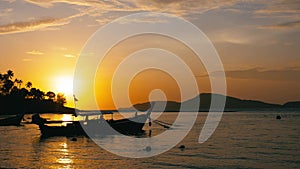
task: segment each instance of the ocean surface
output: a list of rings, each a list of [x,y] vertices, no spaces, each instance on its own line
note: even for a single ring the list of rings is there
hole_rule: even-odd
[[[40,136],[40,132],[37,125],[23,123],[22,126],[0,126],[0,168],[133,168],[240,168],[300,168],[300,112],[225,112],[219,125],[215,132],[205,143],[199,144],[198,139],[201,130],[205,121],[207,113],[199,113],[195,124],[190,132],[178,145],[166,152],[153,157],[145,158],[128,158],[115,155],[103,149],[94,143],[92,139],[84,137],[77,137],[76,141],[66,137],[55,137],[43,139]],[[155,123],[151,127],[151,133],[152,137],[149,137],[149,125],[145,126],[146,133],[142,137],[153,138],[153,136],[163,133],[166,129]],[[159,117],[159,120],[170,123],[177,117],[177,113],[165,113]],[[109,142],[107,138],[103,138],[103,141],[118,149],[117,140]],[[276,119],[277,114],[282,116],[281,120]],[[174,130],[181,130],[180,126],[176,126]],[[59,118],[67,119],[66,114],[62,117],[54,117]],[[183,149],[178,148],[182,145],[186,147]]]

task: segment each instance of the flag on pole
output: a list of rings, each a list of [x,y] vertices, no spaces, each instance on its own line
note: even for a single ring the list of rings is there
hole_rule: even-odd
[[[73,96],[74,100],[74,104],[75,112],[74,113],[75,117],[77,117],[76,110],[76,103],[78,100],[74,94]],[[73,120],[74,120],[74,119],[73,118]]]
[[[80,101],[74,96],[76,95],[73,95],[74,101],[75,102]]]

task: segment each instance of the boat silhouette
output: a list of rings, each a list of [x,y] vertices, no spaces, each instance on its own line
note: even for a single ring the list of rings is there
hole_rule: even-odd
[[[105,120],[103,117],[104,114],[113,114],[113,112],[103,112],[83,111],[77,114],[78,116],[82,116],[84,120],[72,121],[53,121],[42,118],[37,114],[32,115],[32,123],[37,124],[41,132],[42,137],[61,136],[81,136],[81,135],[93,137],[94,136],[102,136],[114,134],[134,135],[143,134],[143,128],[147,120],[150,119],[150,115],[153,107],[152,105],[151,108],[145,113],[137,115],[137,113],[134,117],[117,120],[109,119],[111,120]],[[89,119],[89,116],[97,117],[99,118]],[[66,123],[66,125],[50,125],[53,124],[59,124]]]
[[[11,117],[5,117],[7,118],[0,119],[0,126],[20,126],[20,124],[23,118],[24,114],[18,114],[16,115],[15,115]]]

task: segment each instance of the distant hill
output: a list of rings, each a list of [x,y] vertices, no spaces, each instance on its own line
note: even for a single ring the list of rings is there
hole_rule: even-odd
[[[200,98],[200,104],[199,111],[205,111],[209,110],[212,96],[213,96],[217,99],[226,99],[224,111],[239,111],[248,110],[246,111],[253,110],[264,110],[277,109],[282,107],[282,106],[278,104],[274,104],[266,103],[261,101],[253,100],[244,100],[237,98],[229,96],[220,95],[220,94],[203,93],[198,96],[197,97]],[[192,101],[197,98],[195,96],[195,98],[192,99],[184,102],[181,104],[190,104],[188,103]]]
[[[298,102],[289,102],[283,105],[278,104],[266,103],[261,101],[253,100],[244,100],[237,98],[229,96],[226,96],[218,94],[207,93],[203,93],[192,99],[185,101],[181,103],[172,101],[166,101],[168,102],[160,101],[156,102],[156,108],[158,104],[159,106],[157,107],[164,107],[164,105],[166,105],[164,110],[160,109],[161,110],[153,110],[156,111],[175,112],[179,111],[181,106],[189,107],[193,107],[192,106],[191,104],[198,100],[200,101],[198,111],[208,111],[210,107],[210,102],[213,95],[216,99],[224,99],[225,96],[226,101],[224,111],[258,111],[279,110],[288,110],[295,109],[300,110],[300,101]],[[145,102],[147,103],[143,103],[135,104],[133,107],[138,110],[143,111],[147,110],[150,106],[150,102]],[[129,110],[134,108],[129,108],[127,109],[121,109],[124,110]],[[190,110],[185,110],[188,111]]]
[[[156,107],[166,107],[166,109],[164,111],[174,112],[175,110],[175,112],[179,110],[180,109],[180,105],[182,105],[178,102],[170,101],[166,102],[162,101],[158,101],[157,100],[155,108]],[[150,107],[150,103],[149,102],[145,102],[147,103],[135,104],[133,107],[138,110],[142,111],[146,111]],[[160,111],[162,110],[155,109],[152,111]],[[163,105],[167,104],[166,105],[166,106]],[[128,108],[131,109],[133,108]]]
[[[288,102],[283,105],[285,109],[286,108],[300,108],[300,101],[295,101],[293,102]]]

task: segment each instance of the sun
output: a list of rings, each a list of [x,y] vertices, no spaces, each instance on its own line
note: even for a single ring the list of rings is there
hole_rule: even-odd
[[[68,76],[60,76],[55,79],[55,83],[57,92],[62,93],[66,95],[72,95],[73,91],[73,78]]]

